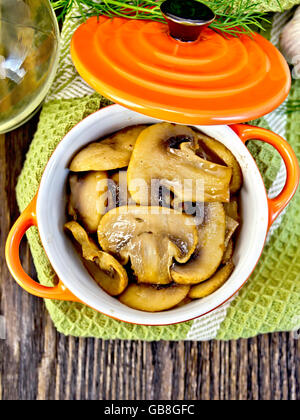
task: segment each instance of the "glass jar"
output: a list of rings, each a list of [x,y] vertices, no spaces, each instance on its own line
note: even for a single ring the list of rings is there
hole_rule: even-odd
[[[49,0],[0,0],[0,134],[14,129],[26,122],[39,108],[49,90],[57,69],[59,48],[59,30],[56,17],[50,4]]]

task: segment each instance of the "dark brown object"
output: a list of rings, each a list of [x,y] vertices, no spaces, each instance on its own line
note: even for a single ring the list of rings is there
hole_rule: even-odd
[[[106,342],[101,340],[66,338],[56,332],[41,300],[25,293],[12,279],[5,264],[4,253],[5,240],[11,225],[17,218],[18,212],[15,196],[15,185],[37,123],[37,117],[24,127],[0,138],[0,186],[1,202],[0,211],[1,241],[0,264],[0,314],[5,316],[7,323],[7,340],[0,340],[0,399],[6,400],[17,399],[25,400],[34,399],[65,399],[69,400],[82,399],[172,399],[253,400],[264,399],[300,400],[300,340],[294,340],[293,334],[274,334],[248,340],[227,343],[219,342],[202,343],[190,342],[165,342],[153,343],[112,341]],[[28,246],[24,243],[22,254],[25,269],[35,277],[34,270]]]
[[[162,3],[161,8],[162,13],[166,20],[169,26],[169,34],[175,39],[184,42],[192,42],[198,40],[203,29],[210,25],[215,19],[215,13],[206,5],[194,0],[185,0],[184,2],[181,0],[167,0]]]

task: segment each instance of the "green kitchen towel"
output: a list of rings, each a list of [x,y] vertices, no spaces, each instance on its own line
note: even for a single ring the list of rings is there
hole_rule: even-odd
[[[254,273],[239,295],[212,313],[193,321],[166,327],[150,327],[131,325],[111,319],[81,304],[46,300],[46,306],[58,331],[66,335],[107,339],[172,340],[206,340],[214,338],[225,340],[254,336],[261,333],[300,329],[300,193],[298,192],[286,211],[279,218],[270,232],[262,257]],[[85,117],[110,102],[93,92],[91,88],[85,84],[74,69],[69,53],[69,45],[71,36],[78,24],[78,20],[72,19],[72,15],[77,15],[78,11],[75,7],[65,21],[62,33],[62,47],[59,71],[40,117],[40,121],[17,186],[17,199],[21,212],[27,206],[36,193],[45,166],[57,144],[71,128]],[[253,140],[248,147],[255,158],[262,173],[270,196],[276,195],[282,188],[285,176],[284,167],[277,153],[271,146]],[[300,158],[300,119],[297,113],[285,115],[282,111],[275,111],[256,123],[271,129],[287,138]],[[55,280],[55,275],[43,250],[36,228],[32,228],[28,233],[28,238],[40,282],[45,285],[51,285]],[[267,33],[273,43],[277,44],[280,31],[285,23],[291,16],[291,12],[274,15],[272,29]],[[300,99],[300,81],[293,83],[291,94],[292,99]]]
[[[261,1],[257,1],[257,10],[265,12],[278,12],[291,9],[293,6],[299,4],[299,0],[263,0]],[[238,4],[241,0],[234,0],[234,2]],[[241,1],[245,1],[247,0],[243,0]]]

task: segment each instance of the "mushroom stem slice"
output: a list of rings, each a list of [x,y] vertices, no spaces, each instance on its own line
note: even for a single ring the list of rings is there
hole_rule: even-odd
[[[190,290],[189,286],[172,285],[160,288],[156,286],[143,284],[131,284],[119,298],[120,302],[134,309],[149,312],[157,312],[169,309],[175,306],[185,299]]]
[[[98,228],[98,240],[103,250],[112,254],[125,265],[130,260],[133,271],[139,283],[164,284],[168,284],[172,282],[170,270],[174,259],[178,262],[183,263],[188,261],[196,248],[198,240],[197,226],[194,218],[174,210],[161,207],[124,206],[112,210],[103,217]]]
[[[194,299],[207,297],[223,286],[228,279],[232,273],[234,269],[234,265],[231,261],[223,267],[211,278],[205,282],[198,285],[193,286],[190,290],[188,297]]]
[[[154,183],[161,185],[171,191],[184,202],[228,202],[230,198],[229,193],[229,186],[232,175],[232,168],[216,164],[203,159],[196,155],[196,143],[197,133],[187,126],[176,125],[168,123],[160,123],[149,127],[140,134],[136,143],[128,168],[128,188],[133,199],[140,205],[150,205],[152,197],[151,191]]]
[[[224,253],[225,231],[226,221],[224,208],[222,203],[206,203],[204,210],[204,220],[202,224],[198,226],[198,244],[193,256],[187,263],[182,265],[176,264],[172,268],[171,273],[173,280],[179,284],[196,284],[204,281],[211,277],[215,273],[221,262]]]
[[[99,142],[93,143],[90,144],[79,152],[73,159],[70,165],[70,170],[74,172],[91,171],[107,171],[122,168],[128,166],[134,146],[139,135],[147,126],[145,125],[140,125],[138,126],[128,127]]]
[[[138,237],[132,239],[129,252],[130,254],[131,265],[134,272],[137,277],[139,283],[164,284],[168,284],[172,281],[170,273],[170,268],[173,262],[173,258],[181,259],[181,253],[175,244],[172,243],[168,237],[161,237],[152,233],[145,233],[140,234]]]
[[[85,174],[71,174],[69,178],[70,193],[68,211],[69,215],[76,220],[80,220],[88,231],[91,233],[96,233],[101,218],[106,211],[107,189],[107,172],[98,171],[96,172],[92,172]]]
[[[122,266],[113,256],[99,250],[98,246],[89,238],[85,230],[76,222],[69,222],[65,224],[65,228],[71,232],[74,238],[81,247],[82,255],[84,260],[84,264],[90,274],[94,279],[106,292],[112,296],[118,296],[125,290],[128,284],[128,279],[126,270]]]
[[[215,156],[222,162],[223,161],[227,166],[232,168],[232,179],[230,185],[230,189],[231,193],[236,193],[241,188],[243,180],[241,169],[239,163],[230,150],[226,148],[223,144],[216,140],[199,132],[197,133],[198,145],[198,152],[201,156],[209,160],[216,161]]]

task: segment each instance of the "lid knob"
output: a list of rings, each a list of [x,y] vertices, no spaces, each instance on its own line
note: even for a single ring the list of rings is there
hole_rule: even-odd
[[[201,31],[215,20],[215,14],[208,6],[196,0],[165,0],[161,6],[161,11],[169,26],[170,35],[175,39],[185,42],[190,42],[195,41],[199,38]]]

